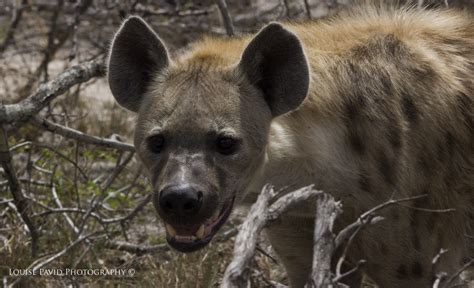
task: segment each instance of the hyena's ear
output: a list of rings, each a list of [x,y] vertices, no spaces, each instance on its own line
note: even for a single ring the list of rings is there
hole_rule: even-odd
[[[307,95],[309,87],[309,67],[301,44],[296,35],[287,30],[277,23],[272,23],[263,28],[255,37],[244,50],[239,66],[250,81],[262,91],[274,117],[286,113],[295,109],[300,105]]]
[[[169,62],[168,54],[165,46],[160,39],[144,20],[138,17],[133,16],[125,20],[115,37],[111,47],[108,68],[108,75],[109,85],[114,96],[120,105],[132,111],[137,112],[144,95],[152,80],[154,74],[158,73],[163,69],[167,67]]]

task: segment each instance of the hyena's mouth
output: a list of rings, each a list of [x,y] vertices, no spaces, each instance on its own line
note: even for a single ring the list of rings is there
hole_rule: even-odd
[[[165,223],[167,240],[170,246],[181,252],[192,252],[201,249],[209,243],[217,232],[226,221],[230,214],[231,213],[235,197],[234,197],[222,205],[221,210],[216,210],[216,213],[202,224],[194,225],[176,225],[172,226],[171,224]]]

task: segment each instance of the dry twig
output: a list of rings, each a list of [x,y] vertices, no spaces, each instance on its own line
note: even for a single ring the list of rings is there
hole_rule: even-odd
[[[215,0],[215,2],[218,7],[228,36],[233,36],[235,35],[235,31],[233,23],[226,3],[225,0]]]

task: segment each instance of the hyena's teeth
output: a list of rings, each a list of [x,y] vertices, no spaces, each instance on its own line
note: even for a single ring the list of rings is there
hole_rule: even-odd
[[[200,227],[195,234],[196,238],[201,239],[204,237],[205,230],[205,226],[204,224],[200,226]]]
[[[165,225],[166,227],[166,229],[169,235],[172,237],[176,236],[177,233],[175,229],[171,225],[167,224]]]

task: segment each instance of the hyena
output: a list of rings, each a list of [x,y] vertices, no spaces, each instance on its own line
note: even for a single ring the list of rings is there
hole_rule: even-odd
[[[189,252],[205,247],[226,220],[235,204],[252,202],[265,183],[293,189],[311,184],[341,200],[344,210],[336,225],[337,230],[356,220],[361,213],[387,200],[426,194],[426,198],[388,208],[381,212],[386,221],[364,229],[357,237],[348,253],[348,268],[362,258],[367,260],[363,271],[382,287],[429,287],[438,271],[452,273],[473,256],[474,196],[474,134],[473,115],[474,83],[474,17],[459,11],[426,11],[411,9],[377,9],[368,7],[326,20],[300,23],[271,23],[255,34],[236,37],[204,37],[171,59],[164,43],[140,17],[131,17],[124,21],[113,41],[109,60],[108,77],[111,90],[118,103],[137,114],[134,144],[153,187],[153,203],[166,226],[168,243],[178,251]],[[303,203],[285,215],[267,231],[272,246],[286,268],[291,286],[302,287],[310,275],[315,203]],[[433,268],[431,261],[441,248],[449,250]],[[348,283],[356,288],[360,279],[354,276]]]

